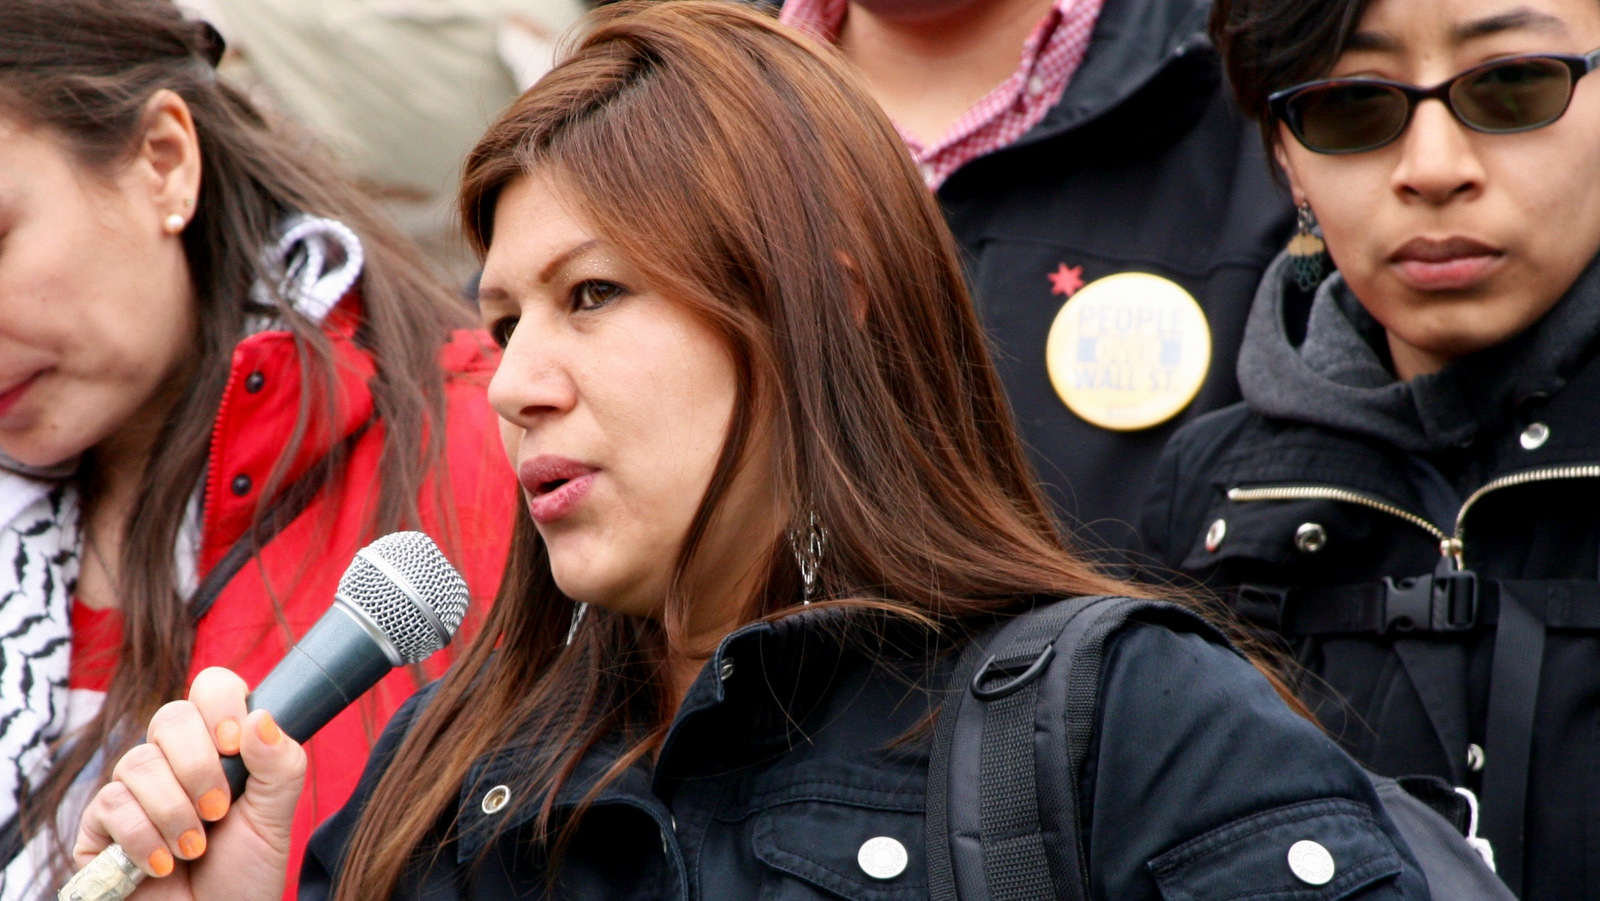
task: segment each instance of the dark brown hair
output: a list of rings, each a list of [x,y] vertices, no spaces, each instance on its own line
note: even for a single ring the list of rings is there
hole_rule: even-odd
[[[1343,52],[1371,0],[1215,0],[1210,19],[1210,34],[1222,58],[1233,91],[1244,112],[1258,122],[1269,156],[1279,145],[1280,133],[1267,108],[1267,97],[1279,90],[1327,75]]]
[[[424,478],[442,456],[444,389],[437,354],[451,327],[466,323],[465,308],[417,260],[417,254],[369,212],[368,204],[306,138],[269,123],[241,93],[218,79],[211,62],[217,49],[210,27],[184,19],[167,0],[2,0],[0,18],[0,113],[54,137],[89,175],[110,176],[135,153],[147,125],[147,103],[158,90],[172,90],[189,106],[199,139],[203,173],[195,213],[182,237],[198,306],[199,330],[192,381],[168,414],[139,486],[134,515],[140,528],[125,530],[121,568],[123,636],[117,672],[98,718],[70,739],[46,778],[23,799],[24,821],[30,832],[49,822],[73,780],[98,751],[113,761],[144,734],[144,725],[160,704],[185,693],[194,636],[191,614],[175,590],[174,546],[188,502],[205,469],[212,426],[227,378],[234,346],[244,336],[248,314],[268,311],[247,302],[252,283],[276,284],[276,274],[262,271],[262,248],[272,241],[287,214],[303,212],[342,220],[362,238],[366,262],[362,283],[363,319],[359,339],[377,358],[378,375],[371,385],[384,432],[377,505],[368,526],[374,534],[415,525]],[[337,384],[329,341],[314,323],[284,311],[298,347],[304,383],[298,420],[279,465],[286,465],[333,393],[317,387]],[[283,488],[279,471],[262,487],[262,508]],[[84,467],[85,505],[93,505],[92,452]],[[58,847],[57,867],[67,865],[66,848]]]
[[[533,172],[556,180],[596,232],[640,268],[653,286],[692,309],[723,336],[743,378],[730,432],[675,566],[680,583],[753,433],[771,435],[773,497],[797,531],[814,515],[828,532],[816,593],[828,603],[871,608],[941,627],[952,636],[968,618],[1013,610],[1033,597],[1144,591],[1109,579],[1066,550],[1029,469],[964,283],[953,239],[893,128],[840,57],[746,6],[709,0],[610,6],[594,15],[582,43],[492,125],[466,163],[460,203],[464,226],[481,255],[492,242],[496,201],[508,184]],[[387,897],[441,820],[448,824],[472,762],[492,749],[537,734],[543,747],[522,797],[544,799],[535,827],[556,856],[581,812],[556,829],[552,800],[585,752],[606,735],[630,741],[608,779],[659,745],[674,707],[662,666],[669,649],[684,652],[685,599],[671,591],[661,622],[591,610],[570,646],[563,644],[574,606],[553,581],[545,549],[524,510],[499,598],[477,640],[449,673],[389,764],[352,837],[337,886],[337,901]],[[767,546],[763,579],[744,612],[744,623],[800,610],[802,584],[786,541]]]

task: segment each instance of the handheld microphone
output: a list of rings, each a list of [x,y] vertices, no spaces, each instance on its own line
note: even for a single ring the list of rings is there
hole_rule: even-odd
[[[420,662],[446,646],[464,618],[469,596],[466,584],[429,537],[419,532],[399,532],[382,537],[359,552],[342,577],[332,606],[247,697],[249,710],[267,709],[286,735],[302,743],[396,666]],[[137,887],[145,875],[115,843],[75,874],[58,893],[58,901],[122,901]],[[248,774],[239,756],[221,759],[233,798],[243,793]]]

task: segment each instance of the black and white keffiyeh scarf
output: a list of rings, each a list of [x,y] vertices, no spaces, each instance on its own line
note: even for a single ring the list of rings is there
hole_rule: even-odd
[[[78,577],[79,531],[77,493],[72,483],[7,470],[0,473],[0,605],[0,818],[9,819],[15,811],[15,798],[32,774],[42,773],[49,756],[50,743],[59,738],[61,725],[65,722],[71,643],[70,602]]]
[[[84,711],[69,712],[69,678],[72,644],[71,607],[80,569],[80,521],[75,460],[47,469],[27,468],[0,453],[0,839],[14,830],[19,793],[27,784],[37,785],[48,771],[53,748],[68,736],[69,727],[85,721]],[[258,283],[251,292],[251,299],[261,306],[277,306],[276,297],[286,297],[300,316],[319,323],[356,282],[365,262],[359,238],[341,222],[299,214],[287,220],[276,246],[268,248],[268,271],[283,274],[276,292]],[[35,897],[48,887],[33,885],[45,859],[43,846],[36,840],[8,861],[0,860],[0,901]],[[198,493],[187,526],[175,549],[179,574],[193,576],[198,545]],[[58,820],[69,829],[88,798],[86,790],[58,811]],[[252,333],[282,326],[277,316],[254,317],[248,327]],[[176,588],[193,592],[192,578]],[[92,785],[96,778],[80,779],[80,784]]]

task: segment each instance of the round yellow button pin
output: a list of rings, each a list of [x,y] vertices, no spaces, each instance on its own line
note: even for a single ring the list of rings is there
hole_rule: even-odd
[[[1190,294],[1174,282],[1152,274],[1131,272],[1103,277],[1078,290],[1056,315],[1046,342],[1047,369],[1056,392],[1074,413],[1092,424],[1109,430],[1132,431],[1156,426],[1174,417],[1196,397],[1209,369],[1212,348],[1209,327],[1200,306]]]

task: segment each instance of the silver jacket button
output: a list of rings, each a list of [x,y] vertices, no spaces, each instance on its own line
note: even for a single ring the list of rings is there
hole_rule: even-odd
[[[723,660],[719,668],[719,680],[724,682],[730,679],[734,673],[735,669],[734,661],[731,658]]]
[[[880,836],[870,839],[862,845],[858,852],[858,864],[867,875],[877,880],[889,880],[901,875],[907,867],[909,860],[908,852],[902,843],[892,837]]]
[[[1309,840],[1301,840],[1290,847],[1288,854],[1288,863],[1293,874],[1304,883],[1316,886],[1324,885],[1332,880],[1336,872],[1336,865],[1330,852],[1322,844]]]
[[[1221,545],[1226,535],[1228,525],[1224,519],[1217,519],[1210,526],[1205,534],[1204,545],[1207,552],[1215,552]]]
[[[1551,434],[1550,428],[1545,423],[1535,422],[1528,425],[1520,435],[1520,445],[1526,450],[1534,450],[1544,445],[1548,440]]]
[[[1466,759],[1468,769],[1472,772],[1480,772],[1484,767],[1486,760],[1486,756],[1483,748],[1479,745],[1475,743],[1468,744]]]
[[[1327,541],[1327,535],[1325,530],[1320,524],[1313,522],[1306,522],[1297,528],[1294,541],[1297,549],[1304,553],[1314,554],[1325,548]]]
[[[508,787],[504,785],[497,785],[490,789],[485,795],[481,803],[483,813],[492,815],[502,810],[510,800],[511,793]]]

